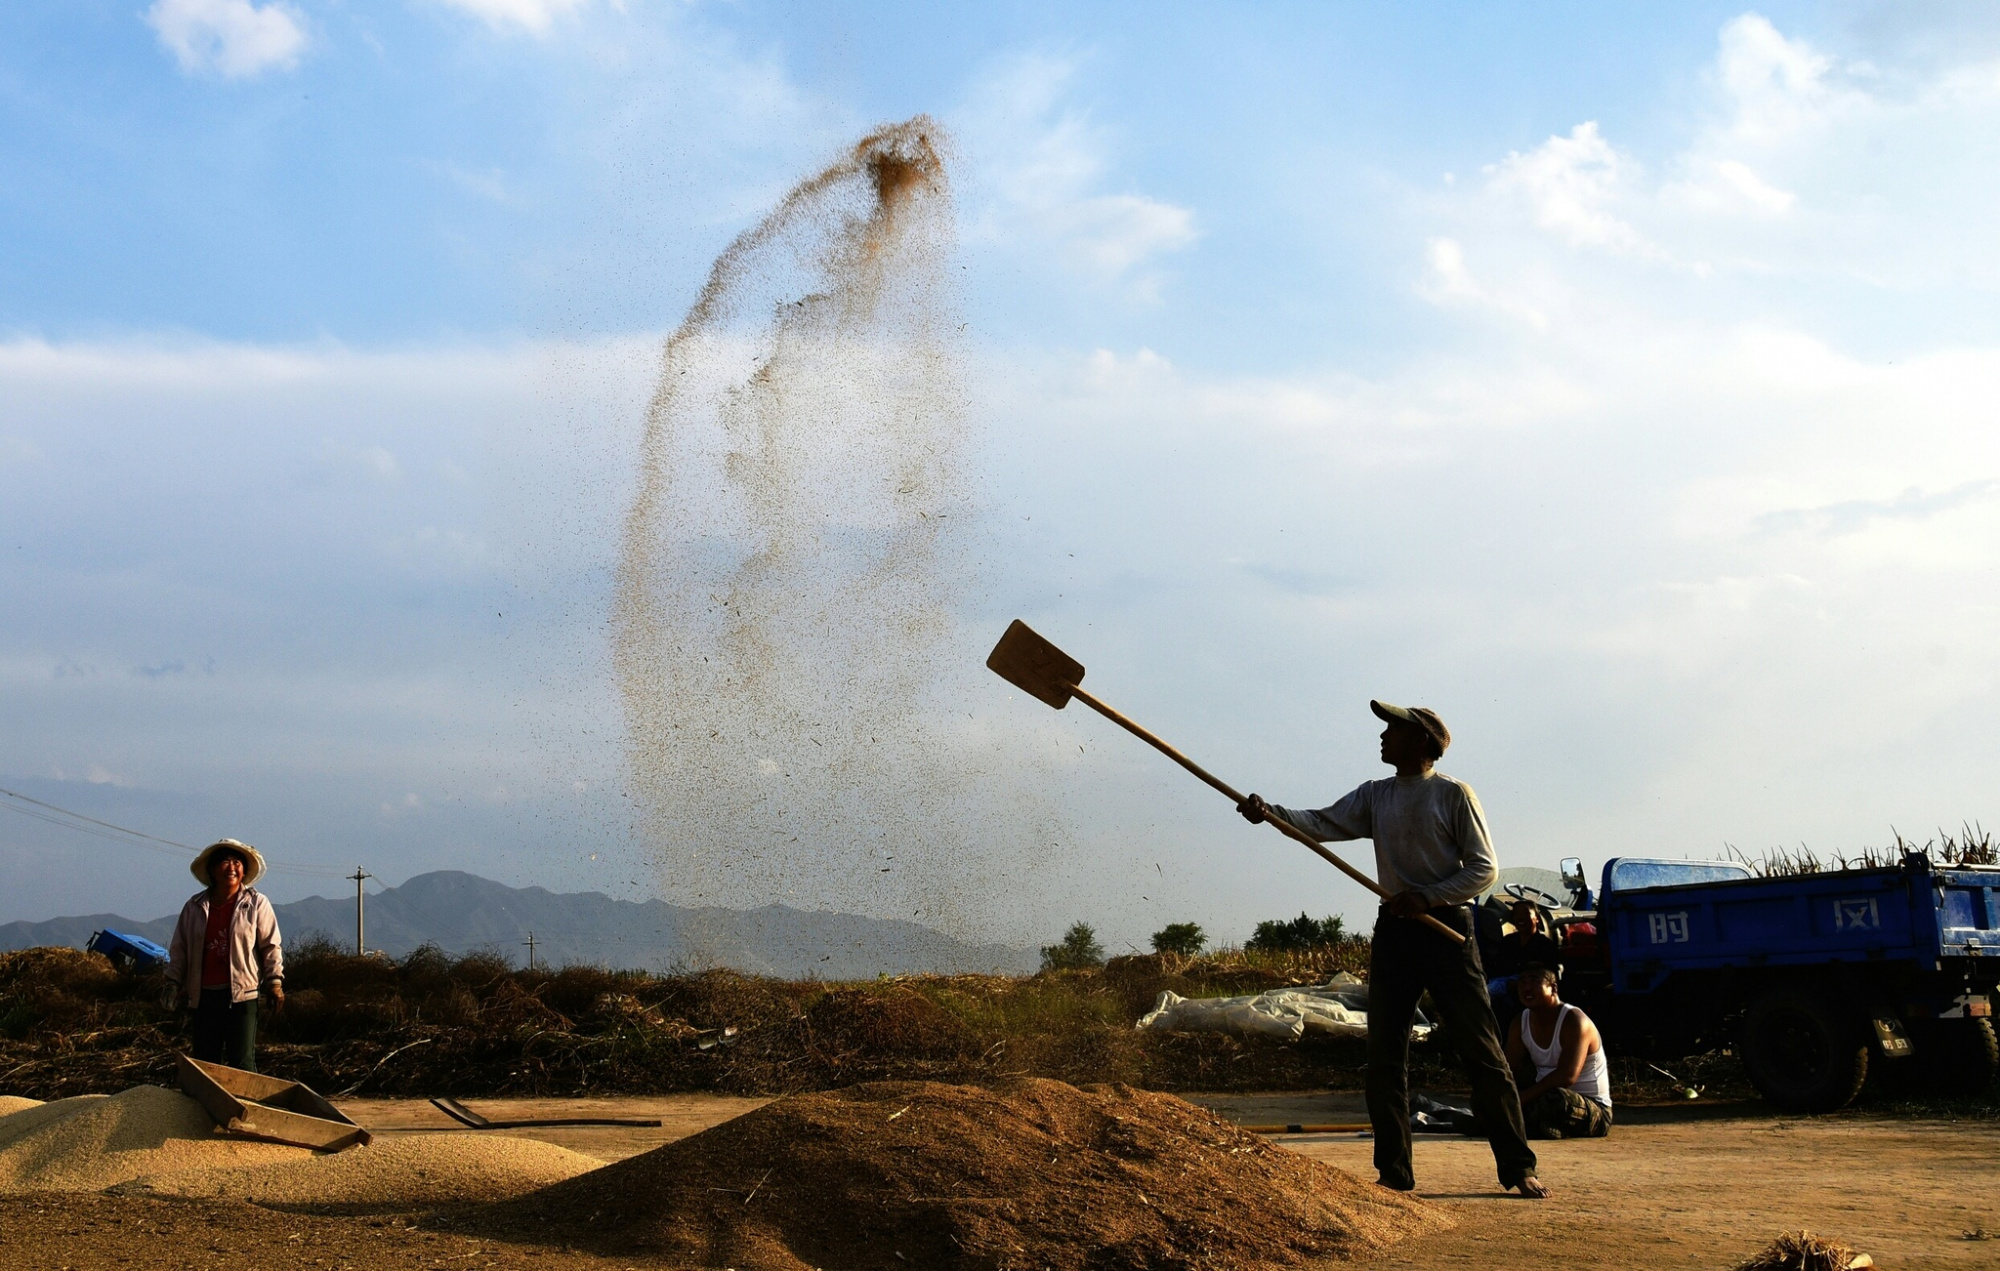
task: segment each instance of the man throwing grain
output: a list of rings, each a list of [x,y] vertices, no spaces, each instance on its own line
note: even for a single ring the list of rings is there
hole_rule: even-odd
[[[1472,1086],[1473,1110],[1488,1132],[1502,1185],[1534,1199],[1550,1194],[1536,1176],[1537,1160],[1526,1139],[1522,1108],[1491,1010],[1468,902],[1493,884],[1498,872],[1481,805],[1470,787],[1433,769],[1452,738],[1434,711],[1370,701],[1371,709],[1384,723],[1380,759],[1395,768],[1396,776],[1365,783],[1329,807],[1313,811],[1271,805],[1253,793],[1237,809],[1254,824],[1276,815],[1320,841],[1373,839],[1379,881],[1391,898],[1381,907],[1372,938],[1366,1094],[1381,1185],[1406,1192],[1415,1186],[1409,1123],[1407,1062],[1410,1033],[1418,1000],[1428,989]],[[1468,937],[1460,944],[1416,921],[1426,913]]]

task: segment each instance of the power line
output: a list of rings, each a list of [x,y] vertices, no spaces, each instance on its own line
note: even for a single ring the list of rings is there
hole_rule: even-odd
[[[121,826],[53,805],[11,790],[0,789],[0,794],[69,818],[114,831],[121,835],[191,852],[199,850],[191,845],[165,839]],[[57,824],[65,823],[46,816],[39,816],[38,819],[49,820]],[[13,808],[29,815],[37,815],[20,808]],[[81,825],[70,827],[80,829]]]
[[[177,855],[191,856],[200,850],[195,846],[149,834],[80,813],[1,787],[0,795],[17,802],[0,802],[0,808],[50,824],[131,847]],[[274,873],[327,878],[345,878],[349,876],[337,870],[290,865],[272,865],[267,862],[267,868]]]

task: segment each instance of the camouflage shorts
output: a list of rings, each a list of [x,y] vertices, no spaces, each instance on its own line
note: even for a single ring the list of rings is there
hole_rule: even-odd
[[[1612,1121],[1611,1109],[1570,1089],[1556,1089],[1544,1093],[1522,1109],[1529,1139],[1593,1138],[1608,1135]]]

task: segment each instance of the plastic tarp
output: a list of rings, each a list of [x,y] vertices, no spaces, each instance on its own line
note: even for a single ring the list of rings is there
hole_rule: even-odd
[[[1323,1036],[1362,1037],[1367,1033],[1367,986],[1352,974],[1341,973],[1325,984],[1277,989],[1254,995],[1210,998],[1187,998],[1170,991],[1162,992],[1153,1010],[1137,1021],[1137,1028],[1187,1032],[1213,1031],[1297,1041],[1309,1032]],[[1424,1037],[1431,1028],[1420,1014],[1411,1034]]]

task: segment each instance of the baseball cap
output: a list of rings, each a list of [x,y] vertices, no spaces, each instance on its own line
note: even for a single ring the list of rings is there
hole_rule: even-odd
[[[1377,700],[1370,700],[1371,711],[1378,717],[1387,722],[1412,724],[1426,731],[1437,743],[1440,753],[1450,745],[1451,737],[1449,731],[1437,714],[1428,708],[1421,707],[1409,708],[1393,705]]]

